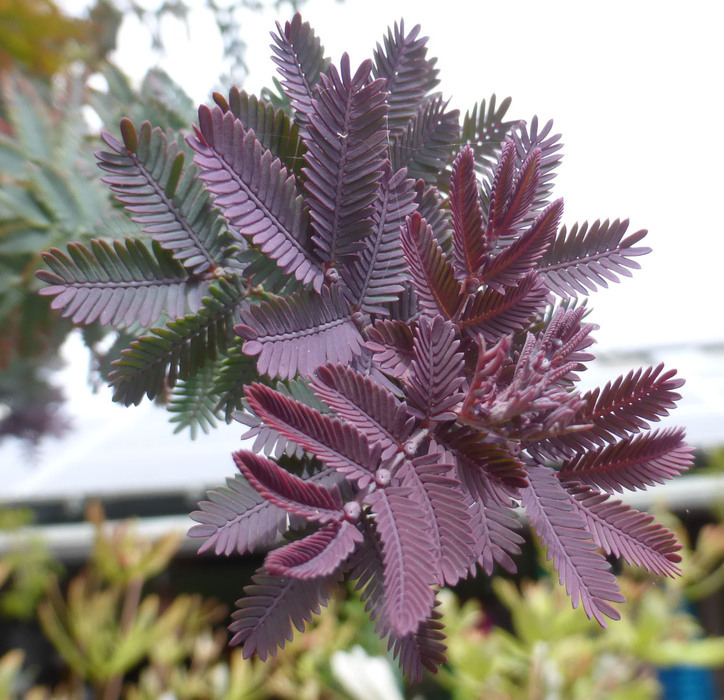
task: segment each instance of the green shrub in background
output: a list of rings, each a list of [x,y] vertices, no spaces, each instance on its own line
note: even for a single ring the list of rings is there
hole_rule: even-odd
[[[264,663],[242,659],[240,649],[228,650],[224,606],[196,595],[165,595],[152,591],[154,578],[165,571],[181,540],[174,534],[152,542],[138,535],[131,521],[110,527],[97,506],[87,512],[95,528],[95,541],[86,566],[68,581],[55,579],[60,569],[40,542],[35,547],[46,554],[29,559],[27,575],[17,576],[17,552],[26,550],[27,540],[16,527],[27,520],[27,514],[3,514],[2,521],[16,529],[19,547],[0,558],[0,572],[11,571],[0,586],[0,601],[25,599],[33,610],[38,600],[38,580],[45,582],[36,612],[41,628],[63,662],[61,677],[53,687],[34,686],[33,668],[23,668],[23,651],[13,650],[0,658],[0,700],[53,700],[81,698],[153,700],[160,698],[231,700],[398,700],[404,698],[467,700],[535,700],[554,697],[587,700],[653,700],[661,696],[656,668],[685,664],[707,667],[724,666],[724,638],[706,637],[696,619],[684,609],[684,602],[714,592],[720,584],[724,544],[724,526],[721,520],[701,529],[694,548],[684,548],[683,578],[662,584],[625,569],[620,581],[628,600],[622,620],[604,630],[569,605],[565,594],[549,576],[520,582],[494,577],[493,590],[510,615],[510,629],[493,626],[483,605],[473,599],[463,603],[450,591],[441,592],[441,607],[448,637],[448,660],[438,676],[427,675],[420,686],[405,686],[392,660],[378,639],[359,598],[333,599],[316,620],[308,635],[298,635],[277,657]],[[28,607],[2,605],[2,618],[27,614]],[[683,542],[688,543],[685,531],[672,516],[663,514]]]

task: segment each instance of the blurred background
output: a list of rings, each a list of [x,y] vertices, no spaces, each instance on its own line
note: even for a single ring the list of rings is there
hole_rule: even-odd
[[[723,110],[721,11],[715,2],[610,2],[600,6],[570,1],[500,3],[307,0],[303,2],[196,0],[0,0],[0,630],[0,697],[355,697],[347,679],[388,676],[388,685],[356,697],[666,697],[724,698],[724,688],[712,670],[724,665],[724,555],[724,296],[720,286],[724,231],[714,211],[723,183],[724,143],[715,128]],[[102,128],[116,134],[122,115],[183,131],[194,123],[196,106],[236,83],[252,94],[271,86],[270,31],[291,17],[297,4],[335,62],[345,50],[355,63],[367,58],[393,22],[420,23],[440,70],[440,90],[463,112],[482,98],[512,96],[511,118],[550,120],[563,136],[564,158],[557,175],[557,193],[565,198],[565,224],[628,217],[632,231],[646,227],[652,249],[632,278],[590,297],[591,320],[599,325],[597,360],[585,374],[586,387],[599,386],[634,368],[665,362],[688,381],[670,424],[684,425],[698,452],[693,474],[630,499],[639,507],[655,509],[688,543],[682,580],[649,583],[625,572],[630,611],[604,635],[556,594],[531,545],[515,584],[498,577],[451,593],[445,601],[451,661],[442,676],[411,689],[373,664],[384,658],[356,600],[335,603],[309,638],[297,640],[273,664],[251,664],[225,650],[224,607],[232,605],[258,560],[195,556],[199,544],[184,537],[197,502],[234,473],[230,452],[238,447],[241,425],[224,423],[193,438],[166,410],[147,401],[130,409],[114,404],[102,378],[114,339],[93,326],[80,332],[51,312],[34,276],[44,249],[105,234],[101,224],[111,202],[92,158]]]

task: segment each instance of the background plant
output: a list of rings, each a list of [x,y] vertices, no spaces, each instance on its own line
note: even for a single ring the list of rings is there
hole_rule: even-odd
[[[217,602],[183,594],[160,594],[153,581],[177,542],[170,538],[155,544],[134,532],[134,522],[106,523],[98,509],[90,509],[97,535],[88,560],[74,576],[61,576],[43,597],[42,614],[46,618],[57,612],[59,618],[41,626],[64,661],[54,683],[36,684],[33,667],[23,667],[23,651],[11,650],[0,658],[0,699],[59,700],[95,688],[97,698],[108,692],[102,671],[108,664],[107,679],[112,677],[107,636],[117,642],[124,606],[111,605],[100,619],[88,621],[88,609],[98,610],[98,599],[113,600],[140,574],[147,583],[128,627],[128,637],[120,648],[138,647],[138,662],[121,682],[122,697],[151,699],[170,693],[179,698],[212,698],[216,700],[281,698],[319,700],[348,700],[359,696],[345,692],[344,678],[352,687],[363,687],[365,674],[379,674],[370,661],[394,667],[393,659],[377,636],[359,595],[335,596],[310,627],[266,663],[242,658],[242,649],[226,649],[227,632],[219,623],[225,614]],[[446,663],[438,676],[425,675],[423,686],[407,689],[397,677],[398,697],[428,697],[526,699],[540,692],[556,692],[571,698],[628,698],[644,700],[662,697],[656,669],[683,662],[701,667],[721,667],[724,662],[724,639],[705,635],[696,619],[682,606],[688,587],[676,579],[663,584],[626,567],[619,579],[628,599],[622,608],[622,621],[604,630],[573,610],[548,570],[538,581],[526,579],[515,581],[495,574],[491,587],[511,618],[509,623],[500,624],[500,607],[489,597],[464,601],[448,590],[442,593],[440,611],[449,637]],[[696,547],[682,549],[684,563],[710,561],[711,542],[698,538]],[[721,539],[724,528],[716,518],[707,531],[706,540]],[[337,658],[357,659],[355,671],[335,669]],[[669,514],[660,514],[686,543],[688,539]],[[706,568],[691,567],[707,576],[720,562],[711,560]],[[97,654],[86,653],[88,643],[100,647]],[[118,573],[128,564],[133,570],[129,576]],[[80,654],[85,657],[83,663],[69,662]],[[156,615],[147,614],[159,599]],[[26,540],[22,533],[16,533],[19,545]],[[8,611],[1,613],[3,624],[8,622]],[[8,559],[0,556],[0,570]]]
[[[290,114],[236,89],[199,110],[199,124],[187,139],[122,119],[122,142],[106,132],[98,158],[106,183],[152,240],[95,241],[45,253],[44,294],[74,322],[146,328],[113,365],[114,399],[127,404],[167,396],[180,421],[205,426],[219,413],[248,424],[256,449],[233,454],[241,475],[201,504],[194,533],[220,554],[272,546],[287,533],[292,541],[269,553],[229,626],[246,654],[267,658],[308,623],[345,576],[357,582],[371,618],[409,677],[420,678],[423,666],[434,670],[446,658],[435,592],[481,569],[490,576],[496,563],[511,571],[521,542],[515,511],[521,504],[570,596],[603,626],[623,598],[604,555],[615,555],[660,575],[677,575],[678,547],[672,532],[609,495],[657,484],[682,472],[692,459],[680,429],[649,430],[674,406],[682,381],[661,366],[633,371],[597,390],[575,391],[594,339],[576,298],[631,273],[644,231],[626,235],[628,223],[617,220],[559,228],[563,200],[549,201],[559,145],[550,125],[503,123],[507,102],[482,104],[462,120],[435,91],[437,72],[417,28],[394,27],[370,59],[353,72],[346,54],[334,67],[310,27],[297,15],[274,35],[274,57]],[[263,381],[250,384],[253,357]],[[190,148],[195,164],[184,165]]]

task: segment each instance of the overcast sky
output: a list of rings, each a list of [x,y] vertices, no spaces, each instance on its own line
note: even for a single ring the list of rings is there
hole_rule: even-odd
[[[724,316],[720,283],[724,241],[721,219],[716,215],[723,185],[724,142],[718,126],[724,110],[721,75],[724,65],[722,4],[714,1],[667,2],[611,0],[605,3],[521,0],[514,3],[456,0],[437,3],[406,0],[306,0],[301,13],[311,23],[333,61],[346,49],[355,64],[369,56],[389,25],[403,17],[408,27],[421,23],[433,56],[438,56],[442,92],[462,111],[492,94],[512,97],[511,118],[553,120],[565,143],[555,196],[565,198],[564,223],[609,218],[630,218],[630,231],[648,228],[647,244],[654,249],[633,279],[592,296],[593,320],[602,325],[597,337],[603,347],[612,347],[724,340]],[[202,8],[191,13],[190,32],[169,20],[166,35],[168,53],[161,65],[199,101],[207,100],[225,66],[213,19]],[[251,93],[270,83],[275,68],[269,57],[269,34],[276,20],[289,19],[289,9],[242,15],[250,73],[244,87]],[[147,36],[129,19],[123,26],[117,63],[133,76],[141,76],[154,58],[144,45]],[[187,0],[189,5],[203,7],[203,0]]]

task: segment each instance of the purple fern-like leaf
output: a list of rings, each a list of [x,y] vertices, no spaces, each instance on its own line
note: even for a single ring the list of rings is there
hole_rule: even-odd
[[[437,436],[448,450],[452,452],[458,464],[459,469],[470,471],[469,475],[466,479],[467,487],[475,497],[485,492],[489,492],[488,496],[495,497],[500,489],[502,496],[498,502],[506,504],[517,489],[527,486],[526,473],[522,468],[522,463],[517,456],[503,446],[489,440],[481,432],[465,427],[455,429],[448,433],[440,432]],[[491,479],[489,482],[482,479]]]
[[[399,170],[391,177],[389,164],[387,160],[383,166],[373,214],[371,232],[358,254],[346,260],[339,273],[345,286],[345,294],[351,306],[369,314],[389,315],[389,302],[395,302],[403,290],[407,275],[405,260],[400,254],[400,227],[404,224],[405,218],[416,210],[414,181],[406,177],[406,169]]]
[[[487,194],[488,201],[485,219],[485,236],[486,248],[493,248],[497,243],[499,236],[516,232],[516,230],[508,231],[502,229],[500,225],[505,216],[507,202],[509,202],[513,194],[516,173],[515,148],[512,141],[505,141],[490,185],[490,190]]]
[[[329,266],[335,268],[347,257],[363,248],[365,238],[372,233],[372,220],[379,181],[382,177],[387,143],[386,118],[387,108],[384,80],[368,81],[372,65],[370,61],[364,62],[353,76],[350,72],[349,56],[342,56],[340,71],[330,65],[327,75],[322,75],[308,126],[305,174],[306,203],[310,210],[314,234],[312,238],[319,256]]]
[[[196,152],[195,161],[201,170],[201,178],[215,198],[214,202],[222,211],[232,229],[239,235],[247,237],[280,267],[287,274],[292,274],[302,283],[312,283],[318,291],[323,283],[323,270],[311,252],[308,218],[303,210],[302,199],[297,190],[295,179],[271,152],[263,148],[252,131],[245,129],[240,120],[216,105],[212,107],[204,106],[199,107],[199,126],[187,142]]]
[[[649,428],[651,424],[667,416],[681,396],[676,390],[684,384],[684,380],[676,377],[676,370],[663,371],[665,366],[661,363],[655,367],[634,370],[612,382],[607,383],[603,389],[596,389],[586,393],[584,397],[586,404],[578,418],[578,422],[593,424],[591,430],[581,431],[565,437],[564,442],[588,449],[594,444],[602,445],[606,442],[613,442],[618,438],[624,438]]]
[[[401,378],[407,373],[414,357],[413,346],[414,341],[412,329],[407,323],[400,321],[382,321],[378,320],[373,327],[368,329],[368,341],[365,346],[373,353],[374,360],[383,371],[396,378]]]
[[[269,547],[288,527],[288,513],[267,500],[244,479],[238,477],[233,479],[227,479],[227,486],[207,492],[209,500],[200,502],[198,511],[193,512],[190,517],[198,523],[189,529],[188,536],[193,537],[206,537],[206,542],[199,548],[199,554],[213,548],[215,553],[229,555],[236,551],[240,554],[254,551],[260,547]]]
[[[461,452],[445,449],[445,459],[455,464],[454,474],[460,483],[463,503],[471,520],[470,530],[475,540],[475,545],[471,552],[474,556],[469,572],[475,574],[475,563],[479,564],[487,574],[491,575],[496,561],[509,573],[515,573],[516,567],[511,557],[520,554],[520,545],[524,540],[517,531],[521,524],[514,514],[517,504],[512,497],[518,493],[515,488],[493,476],[494,472],[501,473],[502,464],[489,469],[494,462],[489,453],[486,460],[475,460]],[[510,468],[511,457],[505,451],[498,447],[498,451],[504,458]],[[521,472],[519,477],[521,485],[528,486]]]
[[[416,330],[413,347],[414,357],[406,377],[408,401],[419,410],[422,419],[440,422],[454,420],[456,416],[454,409],[463,399],[461,388],[465,380],[462,370],[464,362],[463,353],[459,350],[460,342],[456,339],[455,326],[452,322],[444,320],[439,316],[421,318]]]
[[[515,120],[503,121],[512,101],[510,97],[506,97],[499,104],[494,93],[488,101],[482,100],[474,105],[472,109],[466,113],[462,121],[461,128],[462,141],[472,146],[474,150],[476,170],[480,173],[484,173],[493,168],[502,144],[512,129],[520,123]]]
[[[540,180],[541,153],[539,149],[534,149],[522,164],[516,161],[516,148],[513,141],[507,141],[503,146],[499,162],[495,172],[489,195],[488,214],[485,235],[489,245],[494,245],[500,237],[515,235],[522,228],[536,197]]]
[[[510,245],[494,256],[488,258],[479,273],[480,278],[485,285],[499,292],[506,293],[506,287],[514,287],[530,272],[549,246],[554,238],[563,209],[563,200],[558,199],[542,212],[528,230],[526,231]]]
[[[540,130],[537,116],[534,116],[529,126],[522,121],[511,133],[511,138],[515,146],[516,158],[516,169],[520,171],[535,151],[540,151],[538,168],[539,174],[536,185],[536,192],[528,211],[527,217],[522,221],[532,220],[537,216],[538,212],[546,206],[553,187],[553,180],[555,176],[555,171],[562,159],[561,150],[560,134],[551,134],[554,122],[548,121]]]
[[[547,289],[535,272],[530,272],[513,288],[508,290],[503,294],[491,288],[483,289],[467,297],[464,307],[457,322],[462,331],[473,338],[481,333],[487,342],[497,342],[501,337],[525,328],[536,315],[544,308],[548,293]]]
[[[559,575],[559,580],[571,597],[574,609],[581,604],[588,617],[596,619],[602,627],[606,627],[605,616],[615,620],[621,616],[611,603],[624,601],[608,564],[584,527],[585,521],[571,501],[572,498],[562,486],[554,470],[539,464],[529,470],[529,487],[521,491],[521,502],[534,529],[547,551],[547,559],[552,561]]]
[[[521,554],[520,546],[525,540],[517,531],[520,526],[513,509],[504,507],[492,500],[487,501],[483,500],[480,510],[481,520],[480,538],[482,545],[481,551],[477,562],[488,576],[492,576],[496,562],[508,573],[515,574],[517,567],[513,557]]]
[[[393,658],[397,659],[403,675],[413,683],[421,681],[424,668],[435,674],[441,665],[446,662],[446,651],[444,625],[441,620],[442,616],[438,609],[433,609],[430,618],[422,622],[416,631],[400,637],[391,632],[388,642],[388,651],[392,651]]]
[[[340,365],[331,364],[319,368],[312,382],[315,393],[341,418],[347,422],[365,436],[370,445],[380,443],[383,447],[381,457],[384,461],[404,449],[404,444],[410,436],[415,425],[415,420],[406,404],[401,401],[379,383],[353,370]]]
[[[142,327],[149,327],[165,314],[172,319],[182,318],[190,304],[195,312],[200,306],[199,301],[208,291],[209,283],[195,279],[177,262],[173,260],[156,245],[151,252],[143,242],[130,239],[124,242],[91,239],[89,248],[81,243],[68,243],[67,253],[55,248],[42,253],[43,260],[50,270],[38,270],[37,277],[49,285],[38,292],[44,296],[55,296],[50,305],[78,325],[96,322],[118,328],[127,327],[137,323]]]
[[[574,504],[584,519],[587,528],[594,540],[607,554],[622,558],[630,565],[635,565],[646,569],[654,574],[672,577],[678,576],[681,572],[677,565],[682,559],[678,553],[681,548],[674,533],[655,521],[653,515],[640,512],[617,500],[609,500],[609,494],[599,492],[586,486],[566,488],[574,497]]]
[[[436,241],[431,227],[416,213],[406,219],[406,223],[402,230],[402,248],[418,298],[418,302],[423,310],[429,315],[439,315],[446,319],[454,318],[463,299],[463,290],[460,283],[455,276],[453,266]]]
[[[477,508],[467,502],[460,482],[455,476],[454,464],[445,462],[444,452],[432,451],[426,455],[415,458],[403,466],[396,475],[401,481],[401,486],[409,486],[413,489],[412,496],[417,498],[427,512],[426,520],[428,524],[430,548],[440,550],[440,577],[439,584],[454,585],[473,567],[478,555],[477,531],[473,530]]]
[[[389,29],[384,39],[384,48],[378,43],[374,55],[374,78],[384,78],[390,109],[388,119],[390,132],[394,135],[403,132],[409,121],[413,118],[422,99],[438,84],[436,64],[436,59],[427,59],[427,37],[419,37],[421,27],[417,24],[409,33],[405,32],[404,19]]]
[[[447,110],[447,102],[438,94],[433,94],[419,106],[414,116],[410,119],[404,132],[395,134],[390,145],[390,159],[394,170],[407,167],[409,176],[415,179],[422,179],[427,185],[436,185],[454,155],[452,146],[459,138],[458,110]]]
[[[313,534],[268,553],[263,566],[271,575],[301,579],[312,579],[329,576],[338,571],[344,562],[363,540],[363,536],[353,523],[343,520],[329,523]]]
[[[371,481],[379,465],[382,448],[379,442],[371,446],[364,435],[353,426],[338,419],[321,413],[299,402],[285,396],[263,385],[254,384],[246,389],[247,398],[252,409],[264,422],[283,435],[292,440],[319,459],[329,467],[338,471],[352,481],[356,482],[359,488],[365,488]]]
[[[478,274],[485,260],[485,243],[482,211],[480,201],[479,185],[476,177],[474,152],[470,146],[464,146],[453,163],[450,185],[450,206],[452,217],[455,268],[459,278],[473,281],[477,280]]]
[[[649,253],[651,248],[635,245],[646,236],[646,230],[640,230],[624,238],[629,222],[616,220],[611,223],[607,220],[602,223],[597,221],[589,227],[585,221],[580,227],[576,224],[568,232],[564,226],[546,253],[540,260],[538,269],[550,289],[563,298],[576,297],[580,294],[584,296],[601,287],[607,288],[609,283],[617,283],[621,276],[631,277],[631,269],[641,268],[634,258]]]
[[[295,112],[295,119],[303,132],[309,122],[314,96],[314,88],[321,76],[327,69],[329,61],[324,57],[324,50],[319,39],[315,34],[308,22],[303,22],[300,14],[296,12],[291,22],[286,22],[284,28],[277,22],[277,34],[272,34],[273,42],[271,47],[273,51],[272,59],[277,65],[282,78],[281,82]]]
[[[309,480],[305,480],[285,470],[275,462],[253,452],[242,450],[232,453],[235,463],[248,482],[268,501],[292,514],[300,516],[308,520],[324,523],[339,520],[343,517],[343,502],[339,489],[334,485],[327,487],[320,486]]]
[[[428,187],[422,179],[418,179],[415,185],[415,201],[418,213],[425,220],[435,233],[436,240],[445,251],[449,250],[452,237],[452,224],[447,200],[443,199],[441,192],[437,187]]]
[[[683,429],[668,428],[663,430],[636,434],[599,449],[593,449],[564,462],[558,471],[561,479],[575,481],[609,491],[635,490],[662,483],[677,476],[688,468],[693,460],[693,448],[685,443]]]
[[[253,583],[244,588],[245,596],[236,602],[238,609],[232,615],[233,621],[228,627],[232,634],[231,645],[243,645],[243,658],[249,658],[256,654],[263,662],[269,656],[275,656],[279,648],[284,648],[286,642],[293,640],[294,628],[301,632],[305,629],[306,624],[311,622],[314,614],[320,614],[321,606],[325,606],[337,584],[336,576],[306,580],[271,576],[262,569],[252,579]]]
[[[235,326],[234,332],[246,341],[243,346],[243,353],[250,356],[259,355],[257,365],[259,373],[283,379],[292,379],[295,375],[310,376],[317,367],[328,362],[348,363],[362,351],[363,340],[354,322],[348,305],[338,288],[322,288],[321,294],[314,294],[303,290],[286,298],[274,299],[241,309],[242,324]]]
[[[355,582],[355,590],[360,592],[360,597],[371,620],[376,622],[375,631],[383,637],[390,632],[390,626],[384,614],[385,604],[385,581],[384,576],[385,566],[382,545],[379,535],[367,516],[363,512],[363,516],[357,524],[364,536],[364,540],[353,554],[348,563],[349,578]]]
[[[159,128],[154,129],[145,121],[138,132],[130,119],[122,119],[121,124],[123,143],[104,131],[101,136],[111,151],[96,152],[99,167],[107,173],[102,179],[115,194],[116,199],[133,215],[133,219],[165,249],[172,251],[174,258],[182,262],[185,268],[197,275],[212,274],[223,260],[226,245],[223,223],[211,204],[209,196],[199,181],[197,171],[193,166],[184,169],[185,154],[179,149],[178,143],[169,140]]]
[[[417,630],[421,622],[429,617],[434,601],[433,585],[437,583],[439,576],[440,554],[439,549],[432,549],[428,535],[429,527],[426,521],[426,511],[415,494],[416,488],[396,486],[375,490],[366,500],[374,514],[375,527],[381,541],[384,561],[385,618],[396,635],[404,636]]]

